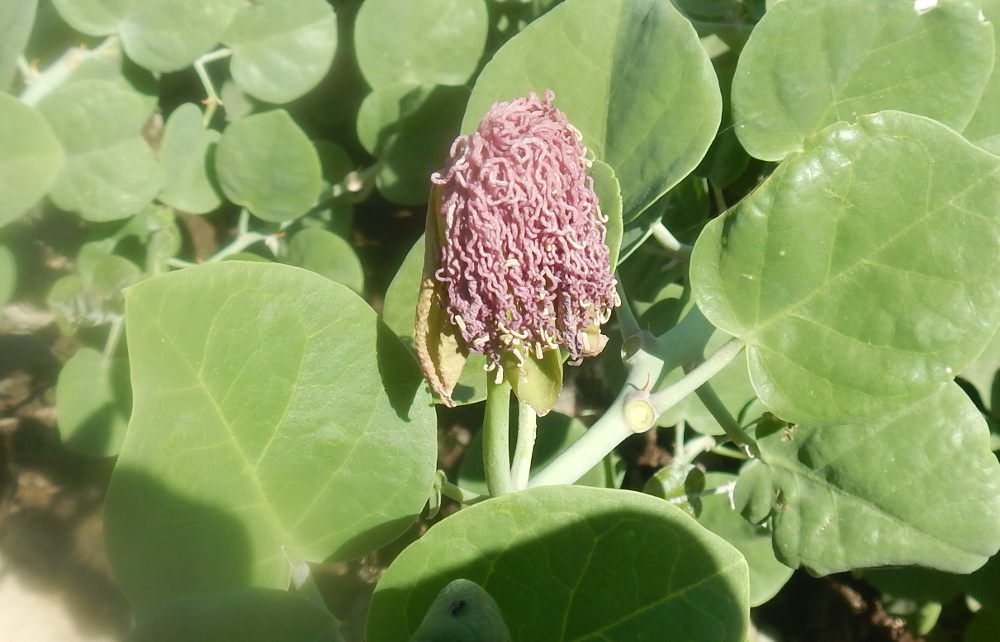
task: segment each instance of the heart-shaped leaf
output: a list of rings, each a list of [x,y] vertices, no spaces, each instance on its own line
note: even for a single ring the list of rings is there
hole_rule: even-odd
[[[980,18],[979,0],[935,0],[926,11],[912,0],[800,0],[776,3],[754,28],[740,57],[734,79],[732,97],[736,133],[749,154],[765,160],[779,160],[802,147],[804,139],[839,120],[855,121],[861,115],[886,110],[898,110],[927,116],[961,131],[977,109],[993,65],[994,47],[991,26]]]
[[[439,591],[452,580],[460,577],[480,584],[496,601],[514,639],[522,642],[564,640],[601,640],[631,642],[641,639],[742,641],[747,624],[747,568],[741,554],[680,510],[657,498],[636,492],[571,486],[541,487],[498,497],[462,510],[437,524],[396,558],[379,582],[371,602],[366,632],[368,642],[394,642],[410,638]]]
[[[897,112],[887,112],[863,118],[856,124],[838,123],[811,140],[803,153],[790,156],[755,192],[705,227],[693,251],[691,277],[697,303],[711,322],[746,342],[751,379],[763,404],[782,418],[794,422],[846,421],[887,412],[923,398],[948,382],[979,355],[993,335],[1000,312],[1000,263],[995,260],[1000,250],[1000,159],[975,147],[947,127],[923,117]]]
[[[85,219],[95,221],[117,220],[135,213],[151,202],[162,186],[164,179],[163,171],[141,133],[155,106],[150,99],[112,80],[81,80],[64,86],[41,101],[37,108],[47,119],[66,152],[66,160],[49,196],[62,209],[78,212]]]
[[[144,281],[127,292],[126,323],[134,399],[132,418],[105,503],[109,553],[118,578],[131,602],[141,609],[181,593],[248,586],[288,587],[291,562],[355,557],[394,539],[412,523],[424,504],[434,479],[436,418],[413,359],[364,302],[345,287],[306,270],[276,264],[233,261],[188,269]]]
[[[1000,547],[1000,465],[990,449],[988,430],[979,412],[958,385],[949,384],[939,392],[896,413],[851,424],[779,427],[756,434],[762,458],[743,467],[736,489],[736,504],[754,522],[769,514],[778,559],[791,567],[804,566],[816,575],[886,565],[917,565],[965,574],[983,565]]]
[[[160,160],[166,176],[166,184],[158,199],[164,203],[184,212],[200,214],[209,212],[219,207],[222,201],[211,158],[220,135],[217,131],[204,128],[202,111],[193,103],[186,103],[175,109],[166,122],[160,147]]]
[[[614,169],[622,188],[624,220],[629,222],[694,169],[705,154],[717,130],[721,115],[721,99],[715,73],[693,27],[670,3],[657,0],[568,0],[535,21],[501,48],[479,76],[466,109],[462,130],[467,133],[474,130],[493,102],[511,100],[534,90],[540,97],[547,88],[555,91],[555,104],[581,133],[585,145]]]

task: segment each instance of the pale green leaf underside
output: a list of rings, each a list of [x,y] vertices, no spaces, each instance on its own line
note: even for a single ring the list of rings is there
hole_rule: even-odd
[[[4,141],[0,149],[0,227],[20,216],[42,198],[55,182],[63,162],[63,152],[62,147],[51,127],[39,113],[6,93],[0,92],[0,140]]]
[[[855,121],[860,115],[891,109],[929,116],[960,131],[974,114],[993,66],[994,46],[991,26],[979,19],[979,2],[972,0],[940,0],[931,11],[916,12],[913,0],[799,0],[774,4],[754,29],[738,61],[732,96],[736,133],[749,154],[765,160],[778,160],[802,148],[805,138],[839,120]]]
[[[1000,465],[990,450],[988,430],[978,410],[957,385],[949,384],[936,394],[893,415],[856,423],[819,426],[798,426],[757,437],[762,457],[743,470],[737,486],[736,504],[770,504],[774,546],[780,560],[793,567],[801,565],[819,574],[886,565],[919,565],[964,574],[981,566],[1000,546]]]
[[[366,633],[369,642],[393,642],[406,639],[414,632],[437,593],[452,579],[465,578],[480,584],[498,603],[515,641],[526,642],[617,640],[632,642],[656,633],[656,639],[742,641],[748,616],[746,563],[738,552],[680,510],[657,498],[629,491],[563,486],[542,487],[507,495],[467,508],[437,524],[396,558],[379,583],[371,603]]]
[[[152,112],[153,104],[148,98],[111,80],[81,80],[65,86],[44,98],[37,107],[47,119],[66,152],[66,160],[49,196],[62,209],[78,212],[85,219],[95,221],[117,220],[133,214],[152,201],[163,185],[163,171],[142,135],[142,129]]]
[[[790,156],[755,192],[703,229],[692,258],[692,281],[698,305],[713,324],[747,342],[750,375],[761,401],[778,416],[793,422],[843,421],[887,412],[925,396],[952,379],[980,353],[992,336],[1000,310],[1000,264],[994,259],[1000,252],[1000,209],[1000,159],[978,149],[947,128],[924,117],[886,111],[852,124],[838,123],[814,138],[803,153]]]
[[[9,87],[17,68],[17,62],[27,44],[33,25],[37,8],[37,0],[22,0],[18,2],[7,2],[0,6],[0,30],[3,34],[0,40],[0,91],[6,91]]]
[[[691,24],[670,3],[656,0],[568,0],[541,17],[502,47],[479,76],[465,113],[462,132],[472,132],[493,102],[509,100],[535,91],[540,97],[547,88],[555,91],[556,105],[582,134],[584,144],[615,170],[622,190],[624,219],[627,223],[689,173],[700,161],[713,139],[721,118],[721,101],[717,78]]]
[[[271,264],[233,261],[174,273],[145,281],[127,292],[126,323],[135,403],[129,431],[113,477],[106,505],[109,550],[117,575],[133,604],[147,605],[177,593],[249,585],[287,587],[291,562],[358,556],[394,539],[416,518],[429,492],[434,472],[436,419],[414,361],[361,299],[344,287],[303,269]]]
[[[286,103],[302,95],[317,85],[329,69],[337,47],[337,20],[332,7],[323,0],[284,0],[280,2],[256,2],[241,9],[223,36],[223,40],[232,50],[231,72],[236,84],[246,92],[262,100],[274,103]]]

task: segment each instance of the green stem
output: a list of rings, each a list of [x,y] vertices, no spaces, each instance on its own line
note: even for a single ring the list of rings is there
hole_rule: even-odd
[[[117,316],[112,320],[109,332],[102,355],[102,359],[105,363],[110,361],[113,357],[120,339],[124,323],[124,316]]]
[[[759,457],[759,452],[755,443],[743,429],[738,422],[731,414],[710,384],[706,382],[695,391],[703,405],[722,427],[727,437],[736,444],[748,450],[752,457]]]
[[[675,455],[674,463],[679,464],[688,464],[695,460],[699,455],[712,449],[716,446],[716,440],[711,436],[706,436],[708,435],[695,438],[684,444],[680,454]]]
[[[527,486],[534,445],[536,438],[537,414],[528,404],[519,401],[518,424],[518,430],[516,444],[511,467],[512,482],[514,490],[524,490]]]
[[[674,255],[683,258],[689,258],[693,247],[683,243],[677,239],[661,221],[656,221],[651,227],[651,231],[652,235],[662,247]]]
[[[93,49],[88,49],[81,47],[76,47],[69,49],[43,71],[39,73],[24,77],[25,88],[19,96],[21,102],[34,106],[44,97],[64,84],[74,69],[88,59],[105,55],[112,55],[118,43],[118,37],[110,36]]]
[[[690,370],[682,379],[652,395],[650,401],[658,416],[678,403],[702,386],[739,355],[745,345],[739,340],[735,338],[725,344],[698,366]]]
[[[477,503],[486,499],[486,497],[462,488],[446,480],[442,480],[440,490],[442,495],[458,502],[464,505],[469,505]]]
[[[193,66],[205,90],[207,97],[205,102],[206,108],[203,118],[203,124],[207,127],[210,123],[218,106],[223,104],[215,89],[214,85],[204,66],[208,63],[229,56],[233,52],[229,49],[223,48],[203,55],[193,62]]]
[[[483,446],[484,468],[487,486],[491,495],[496,496],[512,492],[513,488],[510,466],[509,434],[509,416],[510,386],[504,381],[495,384],[491,373],[487,373],[487,392],[485,414],[483,429]]]

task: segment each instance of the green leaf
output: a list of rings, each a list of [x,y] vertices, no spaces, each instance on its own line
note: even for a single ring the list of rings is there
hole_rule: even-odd
[[[514,394],[520,402],[527,404],[540,416],[547,414],[555,404],[563,387],[563,368],[560,350],[547,350],[540,359],[534,353],[526,354],[523,363],[519,363],[516,357],[509,352],[503,353],[499,364],[503,369],[503,377],[509,383]]]
[[[37,111],[5,93],[0,92],[0,138],[4,141],[0,149],[0,227],[17,218],[34,205],[47,193],[54,183],[63,163],[63,149],[48,123]]]
[[[361,263],[351,245],[342,237],[322,229],[314,228],[307,228],[296,233],[288,245],[288,254],[285,258],[285,262],[317,273],[331,280],[345,285],[358,294],[362,293],[364,285],[364,275]]]
[[[852,423],[792,426],[756,432],[762,458],[743,467],[734,497],[738,508],[752,521],[759,521],[768,505],[777,558],[791,567],[803,566],[816,575],[861,568],[892,565],[919,565],[950,572],[968,573],[979,567],[1000,547],[1000,465],[990,449],[988,429],[978,410],[956,384],[948,385],[932,396],[886,416]]]
[[[748,620],[746,564],[738,552],[680,510],[659,499],[630,491],[563,486],[536,488],[495,498],[464,509],[435,525],[395,559],[378,584],[370,606],[366,632],[368,642],[394,642],[409,638],[439,591],[455,577],[477,582],[496,600],[515,640],[549,642],[556,640],[618,640],[631,642],[642,639],[742,641]]]
[[[250,588],[226,591],[186,595],[168,602],[140,621],[130,640],[134,642],[219,642],[225,640],[239,640],[243,642],[273,642],[277,640],[286,640],[294,642],[337,642],[341,640],[336,621],[323,607],[305,598],[282,590]]]
[[[408,253],[386,292],[383,308],[383,320],[398,335],[402,342],[412,349],[414,345],[413,340],[416,308],[423,267],[425,248],[424,237],[421,236]],[[458,382],[452,393],[452,399],[456,405],[476,403],[485,399],[487,375],[484,371],[486,360],[482,355],[472,354],[466,362]]]
[[[202,111],[194,103],[185,103],[172,112],[166,123],[160,147],[160,159],[166,177],[164,190],[159,195],[159,200],[179,210],[191,213],[202,214],[217,209],[222,202],[222,196],[215,180],[212,156],[220,136],[218,132],[206,128],[202,123]]]
[[[411,639],[415,642],[433,641],[438,642],[511,642],[510,634],[496,601],[484,590],[474,582],[460,578],[452,581],[443,588],[429,608],[425,617]]]
[[[255,0],[239,11],[223,36],[223,40],[232,50],[231,72],[234,80],[240,88],[259,99],[273,103],[286,103],[304,94],[316,86],[329,70],[337,45],[337,20],[332,8],[325,0]]]
[[[427,203],[430,184],[430,175],[441,168],[447,159],[449,149],[458,133],[463,111],[470,92],[466,87],[437,86],[430,89],[419,106],[409,115],[398,123],[398,129],[382,151],[381,161],[376,177],[376,184],[381,194],[395,203],[406,205]]]
[[[975,113],[963,132],[964,136],[969,140],[995,154],[1000,155],[1000,0],[981,0],[983,15],[993,24],[994,46],[994,60],[993,71]]]
[[[63,19],[76,30],[89,35],[98,36],[105,35],[115,32],[120,24],[137,3],[138,0],[51,0]]]
[[[77,452],[96,457],[117,456],[125,436],[131,407],[127,359],[104,359],[99,351],[89,348],[82,348],[67,361],[60,372],[56,390],[56,407],[60,434],[64,445]]]
[[[355,47],[358,63],[366,81],[374,88],[396,83],[461,85],[469,79],[477,67],[486,42],[488,23],[487,7],[483,0],[367,0],[358,11],[355,24]]]
[[[588,428],[577,419],[554,411],[537,419],[537,431],[530,471],[534,473],[542,469],[582,436]],[[482,431],[477,431],[463,454],[458,473],[458,483],[462,488],[480,494],[487,494],[488,491],[484,473],[482,448]],[[607,488],[617,487],[622,482],[622,462],[617,453],[612,452],[599,463],[581,477],[576,483],[580,485]],[[517,426],[512,426],[509,443],[512,456],[516,442]]]
[[[840,120],[854,121],[863,114],[892,109],[928,116],[960,131],[971,118],[981,98],[993,64],[994,44],[990,25],[979,19],[979,0],[939,0],[930,11],[919,11],[910,0],[808,0],[776,3],[754,28],[740,57],[733,86],[732,100],[737,136],[751,155],[766,160],[779,160],[803,147],[805,138]]]
[[[585,145],[613,168],[621,185],[625,223],[633,219],[695,168],[713,140],[721,115],[721,99],[715,73],[693,27],[670,3],[657,0],[567,0],[539,18],[501,48],[479,76],[465,113],[461,131],[472,132],[493,103],[552,89],[556,96],[555,103],[582,134]]]
[[[769,531],[765,528],[748,523],[739,513],[730,506],[730,498],[726,493],[702,497],[702,511],[698,519],[701,524],[724,539],[735,547],[742,553],[748,564],[750,581],[750,606],[758,606],[770,600],[792,576],[794,570],[778,561],[773,550]],[[735,475],[720,473],[710,473],[706,475],[705,483],[708,488],[717,488],[738,479]]]
[[[396,83],[376,88],[364,98],[357,115],[356,128],[359,141],[369,153],[377,157],[383,156],[385,150],[396,135],[402,121],[419,110],[434,89],[435,85],[415,85],[408,83]]]
[[[10,86],[16,72],[18,59],[22,54],[30,36],[37,8],[37,0],[20,0],[0,5],[0,92],[7,90]]]
[[[662,499],[675,500],[673,504],[695,518],[702,512],[703,504],[700,494],[705,488],[705,473],[699,468],[691,464],[673,463],[657,471],[649,478],[643,488],[643,492]]]
[[[105,502],[108,549],[115,572],[131,602],[141,609],[182,593],[249,586],[288,587],[291,563],[354,558],[393,540],[414,521],[425,502],[434,479],[436,418],[414,361],[363,300],[343,286],[305,270],[276,264],[229,261],[153,277],[127,291],[126,324],[134,399],[131,423]]]
[[[10,299],[16,288],[17,284],[17,263],[13,254],[6,246],[0,245],[0,307],[4,306]]]
[[[746,342],[751,379],[763,404],[781,418],[795,422],[842,421],[877,415],[912,403],[940,388],[977,357],[993,336],[1000,310],[1000,264],[994,260],[1000,250],[1000,209],[1000,158],[985,153],[936,121],[900,112],[887,112],[862,118],[858,124],[838,123],[813,139],[803,153],[791,156],[751,195],[705,227],[695,247],[691,268],[692,284],[699,307],[713,324]]]
[[[93,221],[109,221],[127,217],[151,202],[164,183],[163,171],[141,133],[154,105],[150,99],[109,80],[82,80],[70,84],[49,95],[39,103],[38,109],[46,117],[65,149],[66,160],[49,196],[59,208],[80,213],[83,218]]]
[[[263,220],[277,222],[292,220],[307,212],[314,203],[321,187],[321,167],[316,149],[284,109],[267,112],[255,114],[231,123],[224,132],[218,144],[216,155],[216,170],[223,191],[228,198]]]
[[[621,188],[612,168],[607,164],[601,161],[594,161],[590,173],[593,180],[593,186],[598,199],[602,215],[607,217],[605,241],[610,250],[609,263],[613,268],[617,265],[623,234],[622,203]]]

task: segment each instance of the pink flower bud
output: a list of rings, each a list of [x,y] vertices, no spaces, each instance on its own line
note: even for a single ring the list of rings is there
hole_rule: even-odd
[[[554,93],[546,91],[544,101],[534,95],[494,104],[473,134],[459,137],[452,146],[447,167],[430,178],[442,188],[440,215],[444,218],[444,241],[435,278],[446,287],[446,313],[471,352],[485,354],[496,367],[503,353],[512,354],[521,364],[529,354],[540,358],[545,351],[563,347],[574,360],[601,351],[599,328],[619,303],[605,242],[605,218],[600,212],[581,137],[562,112],[553,106]]]

